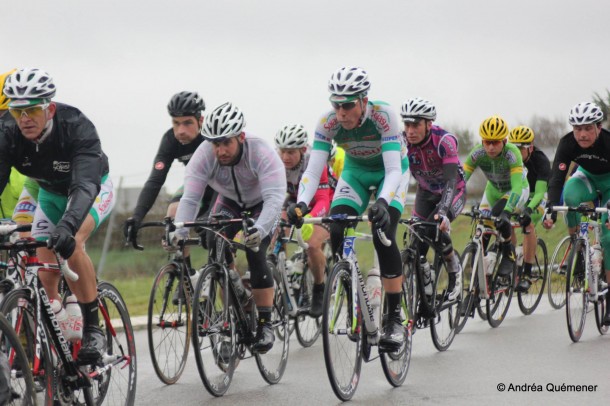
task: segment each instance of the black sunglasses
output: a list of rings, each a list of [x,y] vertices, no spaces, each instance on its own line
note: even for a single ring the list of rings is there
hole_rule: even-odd
[[[338,110],[342,108],[346,111],[348,111],[352,109],[356,106],[357,102],[358,101],[350,101],[352,102],[339,103],[335,102],[331,102],[332,107],[336,110]]]

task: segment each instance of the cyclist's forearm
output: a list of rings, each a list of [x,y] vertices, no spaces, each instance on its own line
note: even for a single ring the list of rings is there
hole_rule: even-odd
[[[543,200],[547,191],[547,186],[548,186],[546,181],[537,181],[535,186],[535,190],[533,195],[528,205],[532,210],[535,210]]]

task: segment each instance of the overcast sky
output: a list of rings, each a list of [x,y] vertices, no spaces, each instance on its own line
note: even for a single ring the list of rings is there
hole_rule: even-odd
[[[199,91],[210,109],[228,100],[241,107],[247,122],[246,130],[272,141],[274,135],[284,124],[303,123],[312,137],[317,118],[330,107],[326,87],[329,76],[340,66],[357,65],[367,69],[372,83],[370,98],[386,101],[399,110],[401,102],[416,95],[437,104],[438,124],[475,130],[483,119],[492,114],[501,114],[512,127],[525,123],[534,115],[566,118],[571,106],[609,88],[610,62],[608,27],[610,0],[425,0],[352,1],[228,0],[105,0],[101,1],[63,0],[23,0],[2,9],[3,39],[0,49],[0,71],[26,66],[42,67],[52,75],[58,89],[56,100],[78,106],[96,125],[116,184],[122,175],[127,186],[141,185],[148,175],[161,136],[170,126],[166,105],[173,94],[183,90]],[[182,183],[183,169],[173,169],[168,184],[170,192]]]

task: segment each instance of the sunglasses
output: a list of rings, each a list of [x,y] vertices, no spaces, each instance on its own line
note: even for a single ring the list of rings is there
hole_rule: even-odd
[[[493,145],[497,145],[503,142],[502,140],[484,140],[482,141],[483,145],[489,145],[487,146]]]
[[[41,117],[46,109],[50,106],[49,102],[44,104],[41,104],[24,108],[9,108],[9,113],[16,119],[20,119],[24,114],[28,117],[32,119]]]
[[[332,107],[336,110],[343,108],[343,110],[347,111],[351,110],[356,106],[357,102],[358,101],[350,101],[352,102],[339,103],[335,102],[331,102]]]

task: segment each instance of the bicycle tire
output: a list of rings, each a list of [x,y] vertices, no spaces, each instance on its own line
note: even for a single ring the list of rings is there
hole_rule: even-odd
[[[497,259],[493,272],[490,278],[489,289],[489,299],[486,300],[486,306],[487,320],[490,326],[495,328],[501,325],[505,318],[511,304],[514,288],[514,283],[517,272],[517,267],[516,262],[513,262],[513,272],[507,277],[503,277],[498,274],[503,255],[501,248],[495,248],[498,250]]]
[[[231,297],[225,297],[228,287],[222,270],[218,264],[211,264],[204,267],[198,280],[193,295],[191,338],[199,374],[203,384],[208,392],[214,396],[219,397],[225,394],[231,383],[236,364],[237,348],[236,316],[231,301]]]
[[[572,241],[569,236],[565,236],[558,244],[554,252],[549,265],[548,276],[548,287],[547,292],[549,302],[554,309],[560,309],[565,305],[566,299],[566,277],[567,273],[568,257],[571,251],[572,245]]]
[[[187,360],[190,343],[190,318],[191,294],[185,292],[181,305],[174,304],[173,300],[180,283],[180,270],[176,263],[169,263],[162,267],[155,277],[151,290],[148,307],[147,332],[150,356],[155,373],[162,382],[169,385],[176,383],[184,371]],[[188,290],[184,286],[184,291]]]
[[[380,358],[383,372],[388,382],[394,387],[400,387],[404,382],[409,371],[412,349],[412,337],[414,324],[408,315],[408,296],[403,279],[403,289],[401,293],[401,305],[402,309],[401,316],[406,332],[405,341],[401,347],[397,350],[392,352],[380,352]],[[385,307],[386,302],[385,299],[383,302]]]
[[[603,324],[603,318],[606,313],[607,309],[607,303],[605,295],[598,295],[597,301],[595,303],[595,312],[596,324],[598,331],[601,335],[607,334],[610,327]],[[606,279],[605,272],[602,271],[600,275],[599,279],[600,283],[598,285],[598,293],[601,288],[601,281],[607,282]],[[602,270],[605,268],[602,265]]]
[[[98,299],[100,311],[100,328],[105,332],[107,344],[105,357],[124,360],[101,374],[99,380],[92,378],[93,384],[92,390],[97,405],[133,405],[135,401],[137,382],[137,356],[132,325],[127,307],[119,291],[110,282],[98,282]]]
[[[7,405],[15,406],[19,405],[28,406],[36,404],[34,382],[27,355],[16,333],[11,324],[2,313],[0,316],[0,356],[5,357],[6,367],[10,368],[9,381],[4,383],[7,394],[10,399]]]
[[[419,294],[417,288],[417,279],[416,270],[413,265],[414,262],[409,260],[409,254],[406,249],[401,252],[401,256],[403,279],[403,292],[405,292],[405,302],[407,310],[407,318],[413,321],[415,320],[417,311],[417,305],[419,298]],[[414,333],[416,328],[416,323],[412,323],[412,329]]]
[[[584,329],[588,304],[588,294],[586,291],[586,285],[585,254],[584,250],[586,246],[582,239],[577,239],[572,246],[568,261],[566,281],[566,317],[569,336],[573,342],[578,342],[582,335]]]
[[[433,320],[430,320],[430,330],[433,343],[438,351],[446,351],[450,346],[454,339],[456,326],[459,320],[459,311],[461,300],[447,301],[448,289],[448,272],[447,265],[443,258],[439,255],[435,255],[434,267],[435,271],[435,279],[433,284],[434,300],[433,306],[435,310],[435,316]]]
[[[456,334],[460,333],[465,326],[468,320],[473,314],[474,308],[478,298],[479,292],[478,286],[479,284],[478,279],[476,275],[473,281],[472,276],[476,269],[475,261],[477,261],[476,254],[477,246],[474,244],[468,244],[464,250],[461,257],[462,273],[462,299],[460,313],[456,326]]]
[[[271,315],[271,321],[276,338],[273,346],[270,350],[263,354],[259,353],[255,353],[255,357],[260,374],[267,383],[272,384],[277,384],[283,376],[288,361],[289,345],[289,319],[287,313],[287,304],[285,300],[285,293],[280,278],[274,268],[271,273],[274,277],[274,292],[273,311]]]
[[[357,388],[360,378],[362,360],[363,338],[364,331],[361,314],[353,315],[354,303],[352,303],[352,280],[350,264],[345,261],[340,261],[335,264],[329,276],[324,298],[324,309],[322,326],[323,346],[325,364],[330,384],[336,396],[343,401],[351,399]],[[355,332],[350,327],[356,322]],[[345,372],[340,370],[345,364]]]
[[[320,317],[314,318],[306,314],[301,314],[296,317],[295,324],[296,337],[301,346],[305,348],[312,346],[318,338],[321,332],[321,321]],[[295,297],[299,310],[307,308],[310,304],[312,299],[314,281],[312,272],[306,266],[300,279],[299,289],[295,292]]]
[[[546,244],[542,239],[537,238],[536,250],[530,278],[531,285],[528,292],[518,292],[517,297],[520,310],[525,315],[529,315],[533,313],[539,304],[542,298],[548,277],[548,260]]]
[[[35,328],[45,328],[43,324],[36,324],[36,305],[30,295],[30,291],[26,289],[17,289],[9,292],[4,298],[0,307],[0,311],[6,318],[15,331],[25,351],[29,363],[33,369],[31,372],[34,382],[40,390],[35,393],[37,404],[47,406],[53,406],[56,393],[56,383],[54,377],[54,369],[51,355],[51,351],[48,342],[41,342],[41,357],[38,363],[34,361],[36,340],[34,334]]]

